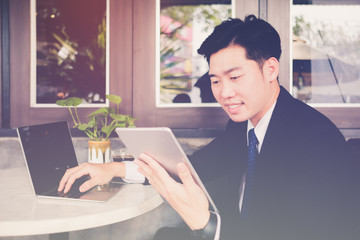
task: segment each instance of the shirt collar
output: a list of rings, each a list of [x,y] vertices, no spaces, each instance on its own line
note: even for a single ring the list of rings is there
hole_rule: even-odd
[[[255,128],[254,127],[251,122],[251,121],[248,120],[247,129],[247,133],[253,128],[254,128],[255,134],[258,140],[258,151],[260,152],[265,136],[270,120],[276,104],[276,101],[272,106],[260,120]]]

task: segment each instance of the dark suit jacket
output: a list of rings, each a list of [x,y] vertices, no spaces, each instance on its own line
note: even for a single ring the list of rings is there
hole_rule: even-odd
[[[242,175],[246,169],[247,159],[246,122],[237,123],[230,120],[223,134],[215,139],[208,145],[194,154],[191,159],[200,176],[207,184],[210,193],[219,209],[222,221],[221,239],[249,239],[260,240],[264,239],[277,240],[306,240],[319,239],[323,240],[338,239],[360,239],[359,228],[359,182],[356,177],[360,173],[347,151],[346,142],[343,136],[332,122],[319,112],[294,98],[282,87],[268,127],[260,154],[257,160],[255,170],[255,177],[247,219],[242,220],[239,215],[239,190]]]

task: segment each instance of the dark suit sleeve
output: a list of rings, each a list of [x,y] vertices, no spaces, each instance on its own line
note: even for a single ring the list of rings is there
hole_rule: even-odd
[[[356,225],[359,225],[359,192],[357,184],[354,182],[360,183],[356,178],[355,167],[345,142],[339,132],[324,128],[313,138],[308,140],[302,154],[297,157],[297,161],[301,161],[304,163],[299,165],[298,173],[294,182],[298,185],[293,193],[296,199],[292,199],[294,203],[289,210],[294,214],[294,219],[299,223],[294,225],[299,234],[311,238],[318,237],[322,239],[356,239]]]

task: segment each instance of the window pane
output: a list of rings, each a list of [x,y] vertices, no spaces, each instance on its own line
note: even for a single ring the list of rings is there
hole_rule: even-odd
[[[82,98],[88,103],[105,103],[106,85],[106,12],[107,0],[36,0],[36,80],[32,79],[32,81],[36,81],[36,97],[36,104],[48,104],[55,103],[56,100],[74,96]]]
[[[293,39],[292,44],[293,68],[293,92],[294,96],[303,101],[310,103],[360,103],[360,1],[356,0],[344,1],[331,0],[297,1],[293,0],[292,11],[292,35]]]
[[[157,103],[163,104],[174,103],[207,103],[216,102],[212,94],[210,87],[210,82],[207,76],[208,69],[208,65],[205,59],[197,54],[197,50],[205,39],[212,31],[215,26],[231,16],[232,9],[231,0],[203,1],[180,1],[160,0],[160,40],[160,83],[157,90]]]

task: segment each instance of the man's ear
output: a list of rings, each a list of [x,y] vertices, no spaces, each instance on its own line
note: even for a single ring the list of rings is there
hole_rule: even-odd
[[[278,80],[277,79],[279,72],[279,61],[274,57],[272,57],[268,59],[264,62],[263,68],[263,72],[265,79],[269,81],[270,82],[276,80]]]

